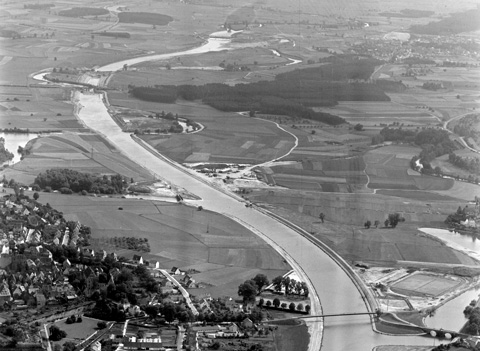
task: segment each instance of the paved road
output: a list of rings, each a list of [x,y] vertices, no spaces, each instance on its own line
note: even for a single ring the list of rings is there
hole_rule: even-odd
[[[303,277],[308,277],[313,299],[311,314],[335,314],[368,311],[360,293],[345,271],[317,246],[278,221],[252,208],[246,208],[243,202],[210,186],[189,173],[194,171],[183,170],[149,152],[131,138],[129,134],[123,133],[108,114],[101,95],[76,92],[75,99],[77,116],[85,124],[105,137],[123,153],[137,163],[145,166],[160,177],[170,181],[201,197],[201,203],[204,208],[232,217],[256,232],[284,256]],[[374,346],[383,344],[420,345],[431,345],[431,339],[416,337],[392,337],[373,333],[369,316],[356,316],[354,317],[337,317],[326,320],[324,325],[322,350],[331,351],[357,351],[371,350]],[[319,350],[321,345],[321,323],[310,324],[311,339],[310,350]],[[321,309],[317,296],[324,303]]]
[[[194,306],[192,302],[189,294],[178,281],[165,270],[163,269],[159,269],[160,272],[170,281],[175,284],[177,288],[178,288],[182,295],[185,299],[187,304],[192,312],[195,316],[199,315],[199,313],[195,306]]]

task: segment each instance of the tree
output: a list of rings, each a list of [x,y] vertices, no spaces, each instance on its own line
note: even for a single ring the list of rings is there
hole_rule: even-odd
[[[354,126],[354,130],[358,131],[362,131],[363,129],[363,125],[359,123]]]
[[[280,306],[280,300],[277,298],[276,297],[273,301],[273,305],[276,309],[277,308]]]
[[[378,228],[378,225],[381,223],[377,220],[375,220],[374,224],[375,228]]]
[[[34,192],[33,197],[36,202],[39,198],[39,196],[38,192]]]
[[[74,351],[76,346],[76,344],[75,343],[71,341],[68,341],[64,343],[63,347],[63,351]]]
[[[303,311],[304,309],[304,307],[302,303],[299,303],[297,306],[297,310],[299,311]]]
[[[281,308],[286,309],[287,307],[287,303],[283,302],[282,304],[281,302]]]
[[[106,322],[102,321],[98,322],[97,325],[98,329],[105,329],[107,326]]]
[[[296,308],[295,303],[291,302],[289,305],[289,310],[291,311],[295,311],[295,306]]]
[[[252,280],[247,280],[239,286],[238,291],[238,295],[243,297],[243,301],[246,302],[250,302],[254,301],[258,291],[256,283]]]
[[[265,302],[263,298],[260,298],[259,303],[258,301],[258,306],[260,306],[260,307],[264,305]]]
[[[284,287],[285,291],[285,293],[287,296],[290,292],[291,281],[290,277],[286,276],[287,277],[282,277],[282,283]]]
[[[158,315],[158,310],[157,306],[153,305],[149,305],[145,307],[145,312],[149,317],[153,319],[154,318]]]
[[[256,284],[259,292],[260,291],[261,291],[263,287],[268,286],[270,283],[266,275],[262,274],[258,274],[252,279]]]
[[[49,329],[50,339],[52,341],[58,341],[65,337],[66,337],[67,333],[56,326],[55,325],[51,325]]]
[[[272,305],[272,301],[270,300],[269,299],[266,303],[266,306],[269,307]]]
[[[324,220],[325,216],[323,212],[321,213],[320,213],[319,217],[322,222],[323,224],[324,222]]]
[[[388,219],[389,225],[393,228],[395,228],[398,224],[403,219],[400,215],[399,213],[388,214]]]
[[[272,281],[272,282],[274,286],[275,291],[280,292],[282,287],[283,277],[281,276],[276,276]]]
[[[389,221],[387,218],[384,222],[384,226],[387,227],[389,226]]]
[[[368,229],[371,227],[371,222],[372,221],[368,220],[364,223],[365,228]]]

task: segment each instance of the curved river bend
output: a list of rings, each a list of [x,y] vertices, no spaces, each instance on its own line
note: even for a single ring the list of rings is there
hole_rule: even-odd
[[[281,223],[253,209],[245,207],[243,202],[216,189],[163,158],[153,154],[133,140],[129,134],[123,132],[110,116],[104,103],[102,94],[86,94],[77,91],[74,98],[78,118],[87,126],[104,136],[128,157],[139,164],[144,165],[159,176],[201,197],[204,208],[235,218],[256,230],[264,238],[282,251],[298,269],[298,266],[308,278],[321,302],[324,314],[336,314],[368,311],[360,293],[345,271],[317,246]],[[432,345],[432,340],[424,337],[410,336],[390,336],[374,333],[369,316],[350,316],[348,317],[330,317],[325,320],[323,333],[322,350],[329,351],[368,351],[379,345]],[[206,44],[198,48],[176,53],[150,56],[117,62],[97,69],[97,71],[114,71],[122,68],[125,64],[130,65],[142,62],[213,51],[228,50],[229,39],[210,38]],[[319,323],[309,331],[315,334],[310,345],[310,350],[319,350],[321,328]],[[312,303],[312,314],[321,312],[317,307],[315,311]]]

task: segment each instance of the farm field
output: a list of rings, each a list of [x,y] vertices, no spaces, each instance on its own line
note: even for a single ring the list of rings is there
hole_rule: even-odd
[[[380,126],[380,124],[384,124],[389,125],[393,123],[397,123],[413,127],[429,125],[434,125],[438,123],[438,119],[431,115],[428,111],[417,106],[407,106],[391,102],[339,102],[338,105],[332,108],[322,108],[318,110],[340,116],[349,122],[353,124],[359,123],[368,128]]]
[[[362,157],[353,157],[349,158],[328,159],[313,161],[310,160],[282,166],[260,167],[260,171],[266,183],[270,185],[276,185],[299,190],[314,190],[326,192],[335,192],[350,193],[360,191],[364,188],[367,182],[367,177],[364,172],[365,164]]]
[[[196,208],[170,203],[132,199],[68,196],[41,192],[39,201],[48,202],[55,208],[61,208],[65,217],[71,220],[78,220],[83,224],[92,227],[92,238],[107,238],[119,236],[147,238],[151,249],[150,253],[140,253],[144,259],[159,262],[162,268],[169,270],[174,266],[183,269],[193,268],[200,272],[191,276],[199,283],[203,283],[204,288],[191,290],[195,294],[210,293],[214,296],[236,295],[239,284],[261,272],[271,279],[290,270],[289,266],[277,252],[249,230],[224,216],[204,210],[198,212]],[[114,250],[119,254],[130,258],[139,252],[128,250]]]
[[[476,261],[463,253],[449,249],[441,242],[433,240],[417,230],[418,225],[441,226],[446,216],[454,211],[463,202],[438,202],[430,205],[418,200],[400,201],[392,201],[391,197],[371,194],[335,194],[323,193],[320,199],[314,192],[271,190],[255,191],[248,195],[249,200],[253,201],[272,210],[276,213],[309,231],[351,263],[358,261],[368,262],[381,265],[390,265],[398,261],[412,261],[475,265]],[[399,212],[406,220],[395,228],[384,228],[383,223],[388,213]],[[372,221],[379,220],[380,224],[378,228],[365,229],[363,224],[367,219]],[[322,212],[325,216],[325,222],[321,223],[318,215]]]
[[[3,173],[9,179],[14,178],[19,182],[27,185],[32,183],[38,174],[52,168],[67,168],[83,172],[106,174],[119,174],[138,181],[151,180],[152,176],[145,170],[119,153],[114,147],[106,142],[99,136],[92,134],[78,134],[64,133],[59,135],[42,136],[29,142],[26,148],[30,150],[30,154],[26,156],[23,160],[4,170]]]
[[[260,204],[267,204],[284,208],[289,211],[312,217],[318,223],[319,213],[324,213],[325,219],[329,221],[361,226],[369,219],[372,223],[378,219],[382,224],[389,213],[399,212],[406,219],[406,223],[443,223],[447,215],[455,211],[465,201],[460,199],[455,202],[448,201],[433,203],[427,203],[422,200],[405,199],[405,201],[392,200],[389,196],[384,196],[379,194],[357,193],[350,194],[332,193],[322,193],[320,198],[317,193],[309,191],[299,191],[274,189],[254,190],[248,195],[249,199]],[[307,230],[311,228],[306,226]]]
[[[158,112],[164,111],[179,115],[179,117],[189,118],[205,127],[205,129],[196,133],[163,135],[164,134],[141,135],[142,139],[151,145],[161,153],[179,163],[216,162],[226,162],[246,164],[253,164],[263,162],[286,154],[294,144],[294,140],[292,136],[280,129],[272,122],[246,117],[239,114],[222,112],[206,106],[193,103],[171,104],[162,104],[138,102],[136,110]],[[110,99],[111,104],[121,104],[117,95]],[[125,104],[132,108],[136,102],[130,101]]]
[[[420,153],[420,148],[416,147],[400,145],[392,145],[374,149],[368,152],[364,157],[365,161],[367,165],[366,172],[369,177],[369,181],[368,188],[372,189],[407,190],[449,190],[455,182],[451,179],[447,179],[430,176],[412,174],[410,167],[410,161],[412,157]]]

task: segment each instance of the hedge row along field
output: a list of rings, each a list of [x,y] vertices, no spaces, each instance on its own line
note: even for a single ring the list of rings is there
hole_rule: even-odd
[[[74,7],[74,8],[66,10],[63,10],[58,13],[61,16],[73,17],[94,16],[98,16],[105,15],[109,14],[109,11],[103,8],[78,7]]]
[[[160,14],[155,13],[137,12],[122,12],[118,14],[119,22],[126,23],[137,23],[153,25],[159,25],[163,26],[173,21],[173,19],[171,16]]]

